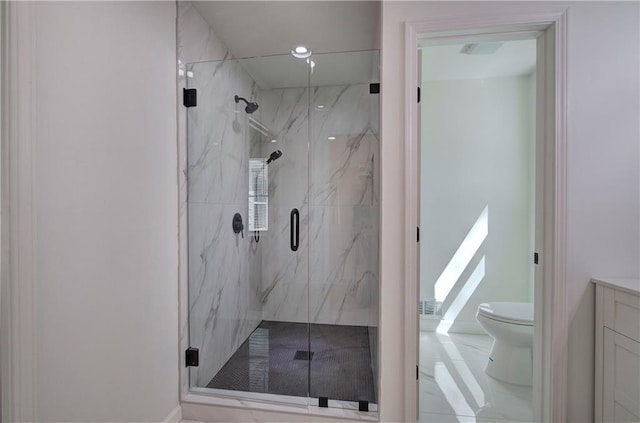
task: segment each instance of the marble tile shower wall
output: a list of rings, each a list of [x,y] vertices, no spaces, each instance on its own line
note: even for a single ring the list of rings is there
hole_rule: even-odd
[[[344,86],[320,87],[311,90],[300,88],[266,90],[261,92],[263,122],[279,136],[278,143],[264,146],[268,149],[278,148],[285,154],[270,167],[270,229],[262,248],[262,315],[264,320],[367,326],[377,326],[379,187],[378,97],[370,94],[367,83]],[[290,210],[295,207],[301,211],[301,249],[294,255],[289,248],[289,230]],[[312,106],[310,120],[308,108],[310,94],[312,105],[326,105],[321,109]],[[309,132],[312,139],[307,147]]]
[[[247,197],[250,149],[258,145],[257,140],[248,129],[244,108],[236,107],[234,95],[255,99],[258,93],[255,83],[236,61],[229,60],[230,53],[189,1],[178,5],[179,21],[178,31],[180,70],[180,89],[186,86],[198,88],[198,106],[181,115],[181,128],[187,128],[188,133],[181,133],[180,151],[181,177],[181,226],[187,229],[187,241],[181,243],[181,249],[188,251],[186,259],[188,272],[181,268],[181,279],[188,278],[189,328],[189,345],[200,349],[200,366],[192,369],[192,386],[205,386],[261,321],[260,288],[261,261],[260,252],[245,231],[244,236],[233,233],[231,224],[234,213],[240,213],[246,222],[248,211]]]

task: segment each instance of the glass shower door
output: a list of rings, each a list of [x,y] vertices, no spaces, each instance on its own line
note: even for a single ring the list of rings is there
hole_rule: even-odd
[[[312,56],[314,66],[311,74],[310,189],[310,297],[310,349],[314,355],[310,363],[310,403],[369,411],[377,411],[378,244],[379,202],[379,94],[378,50],[356,52],[321,54]]]

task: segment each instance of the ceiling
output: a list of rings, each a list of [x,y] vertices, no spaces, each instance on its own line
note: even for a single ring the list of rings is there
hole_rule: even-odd
[[[423,81],[474,79],[527,75],[535,71],[536,55],[536,39],[506,41],[494,54],[476,55],[461,54],[460,51],[465,44],[427,46],[422,48],[422,75]]]
[[[314,53],[321,53],[379,49],[380,21],[380,2],[376,1],[194,1],[193,5],[210,25],[235,58],[240,58],[284,54],[288,54],[293,47],[300,44],[308,45]]]
[[[373,82],[379,82],[379,55],[377,51],[358,51],[341,53],[315,54],[311,57],[315,65],[310,75],[306,60],[294,58],[291,54],[241,59],[237,60],[242,67],[258,85],[262,89],[269,89],[307,87],[310,82],[312,86],[338,86],[354,84],[365,84]]]

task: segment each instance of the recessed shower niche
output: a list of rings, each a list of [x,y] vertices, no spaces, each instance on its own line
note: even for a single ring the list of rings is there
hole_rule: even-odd
[[[379,82],[378,50],[343,53],[315,54],[305,60],[286,55],[187,64],[187,88],[197,90],[197,105],[187,109],[187,145],[189,346],[198,349],[199,365],[190,367],[191,392],[309,405],[377,410],[379,165],[379,96],[369,85]]]

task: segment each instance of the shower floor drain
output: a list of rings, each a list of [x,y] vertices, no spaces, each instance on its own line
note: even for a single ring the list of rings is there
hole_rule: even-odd
[[[296,360],[305,360],[309,361],[313,358],[314,352],[305,350],[297,350],[295,354],[293,359]]]

